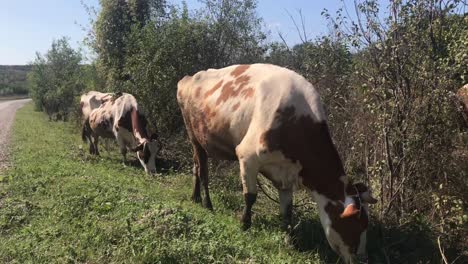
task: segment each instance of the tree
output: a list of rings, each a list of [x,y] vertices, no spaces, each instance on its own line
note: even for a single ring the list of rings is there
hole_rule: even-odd
[[[106,80],[109,87],[113,89],[121,89],[124,81],[128,79],[124,72],[126,53],[126,40],[131,28],[131,22],[130,11],[126,0],[100,0],[101,10],[93,26],[95,34],[95,38],[92,44],[94,51],[99,55],[97,61],[98,68],[105,77]]]
[[[257,4],[257,0],[200,0],[205,6],[203,13],[211,29],[211,36],[214,40],[215,46],[211,49],[216,51],[216,58],[215,63],[212,67],[218,68],[238,63],[251,63],[261,61],[266,49],[262,43],[266,38],[261,28],[262,19],[258,15],[256,11]]]
[[[58,115],[57,119],[66,119],[76,96],[80,94],[84,87],[82,76],[81,64],[82,59],[81,54],[71,48],[66,37],[53,41],[51,47],[45,55],[37,54],[32,66],[32,70],[28,77],[28,85],[37,110],[45,110],[51,119],[53,115]]]
[[[353,56],[353,73],[351,83],[353,96],[345,108],[356,118],[347,120],[350,132],[347,136],[350,142],[346,163],[349,171],[361,171],[379,193],[380,198],[378,218],[385,223],[397,223],[403,219],[423,218],[429,223],[436,223],[431,228],[450,242],[456,241],[466,220],[462,208],[464,187],[466,183],[466,166],[459,161],[462,157],[456,154],[458,128],[455,108],[450,94],[461,86],[466,72],[466,62],[463,67],[460,58],[466,58],[459,44],[467,40],[460,38],[466,30],[466,20],[456,13],[464,3],[457,0],[423,0],[391,1],[386,19],[382,19],[377,1],[367,0],[361,2],[355,1],[356,20],[350,20],[339,14],[337,20],[330,19],[338,32],[355,52]]]

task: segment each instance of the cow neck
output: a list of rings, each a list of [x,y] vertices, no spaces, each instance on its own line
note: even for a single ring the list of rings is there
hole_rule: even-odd
[[[138,143],[142,143],[148,141],[148,137],[146,129],[146,125],[143,119],[144,118],[135,107],[133,107],[131,112],[132,132]]]

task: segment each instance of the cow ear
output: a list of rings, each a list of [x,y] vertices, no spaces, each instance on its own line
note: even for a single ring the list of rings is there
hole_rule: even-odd
[[[140,144],[136,146],[137,147],[130,149],[134,152],[135,152],[143,150],[145,144],[143,143]]]
[[[342,214],[341,213],[340,218],[348,218],[358,214],[360,212],[358,208],[357,208],[355,204],[349,204],[344,210]]]
[[[368,192],[360,193],[360,197],[362,201],[370,204],[374,204],[378,202],[378,200],[371,196],[370,191],[366,191]]]
[[[366,203],[373,204],[377,203],[378,200],[373,197],[372,196],[370,189],[364,184],[362,183],[358,183],[354,185],[357,190],[358,190],[360,199],[364,202]]]

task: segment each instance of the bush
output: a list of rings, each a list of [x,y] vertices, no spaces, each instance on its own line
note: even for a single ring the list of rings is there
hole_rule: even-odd
[[[62,38],[53,42],[50,50],[43,56],[38,52],[32,66],[32,70],[28,76],[28,85],[37,110],[43,110],[49,115],[50,120],[54,116],[57,121],[59,119],[66,120],[74,102],[75,96],[79,95],[84,87],[82,71],[80,64],[82,60],[81,55],[76,51],[71,48],[66,38]]]

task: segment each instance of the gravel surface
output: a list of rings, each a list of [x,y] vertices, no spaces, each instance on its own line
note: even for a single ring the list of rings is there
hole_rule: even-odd
[[[5,168],[8,164],[7,154],[10,130],[13,123],[16,111],[27,103],[31,101],[31,99],[22,99],[20,100],[4,101],[0,101],[0,171]]]

